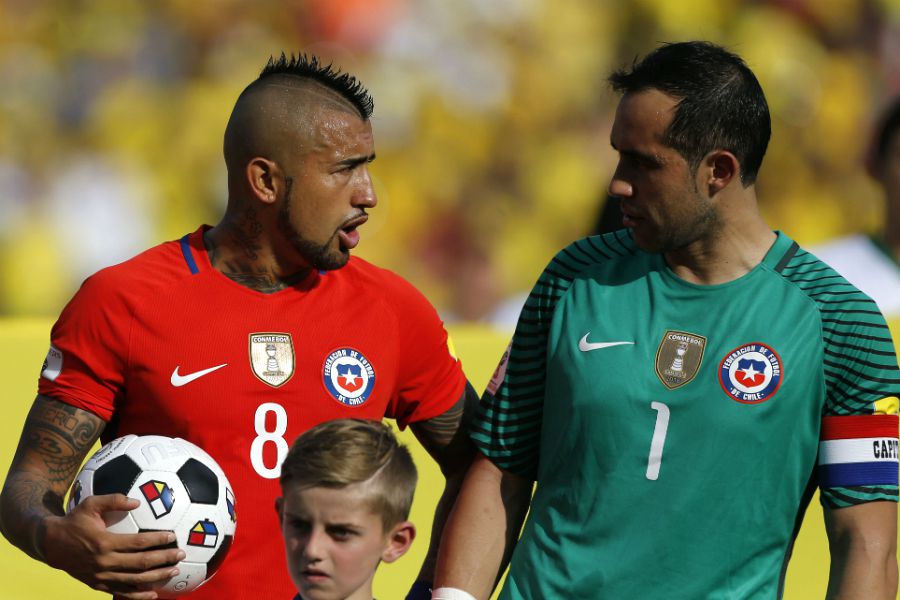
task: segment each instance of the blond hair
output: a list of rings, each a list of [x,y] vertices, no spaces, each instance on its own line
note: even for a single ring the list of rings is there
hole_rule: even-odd
[[[378,421],[359,419],[340,419],[325,422],[305,432],[295,440],[282,464],[280,480],[283,492],[288,486],[340,488],[364,482],[373,512],[381,517],[384,528],[388,529],[408,518],[417,480],[417,472],[409,450],[399,442],[388,425]]]

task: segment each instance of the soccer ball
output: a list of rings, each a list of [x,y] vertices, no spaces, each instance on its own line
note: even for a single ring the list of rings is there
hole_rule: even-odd
[[[130,511],[117,511],[104,513],[108,531],[129,534],[148,531],[173,531],[177,538],[174,544],[186,552],[186,557],[176,565],[180,572],[156,590],[161,598],[172,597],[191,592],[212,576],[222,563],[231,545],[236,528],[235,501],[231,486],[220,467],[205,451],[184,439],[150,435],[142,436],[128,435],[114,440],[103,446],[87,461],[73,483],[67,508],[68,513],[88,496],[121,493],[140,501],[140,506]]]

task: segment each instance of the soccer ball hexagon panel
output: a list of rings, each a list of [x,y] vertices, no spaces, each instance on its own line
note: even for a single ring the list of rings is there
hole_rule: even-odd
[[[90,495],[121,493],[138,500],[141,506],[129,512],[112,512],[104,514],[108,530],[117,533],[169,530],[175,532],[178,547],[185,551],[186,557],[177,565],[180,573],[157,590],[161,597],[173,597],[193,591],[214,574],[224,559],[231,545],[236,527],[235,501],[231,486],[219,465],[201,448],[183,439],[149,435],[128,435],[112,441],[100,448],[85,464],[73,483],[67,508],[67,513]]]

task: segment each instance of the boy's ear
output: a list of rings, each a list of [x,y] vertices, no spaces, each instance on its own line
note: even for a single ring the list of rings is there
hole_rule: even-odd
[[[283,501],[284,501],[283,497],[277,497],[275,500],[275,510],[278,517],[279,525],[283,525]]]
[[[414,524],[409,521],[404,521],[394,526],[388,535],[387,546],[383,552],[381,557],[383,562],[388,563],[394,562],[405,554],[411,546],[416,534],[416,530]]]

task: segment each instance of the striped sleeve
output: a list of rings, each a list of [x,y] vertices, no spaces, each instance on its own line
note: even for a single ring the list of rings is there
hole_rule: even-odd
[[[873,301],[866,298],[865,303],[870,312],[862,312],[861,301],[854,299],[847,311],[822,320],[826,329],[825,370],[828,385],[820,446],[819,471],[822,504],[830,508],[839,508],[879,500],[898,501],[898,469],[897,446],[898,432],[897,399],[900,394],[900,375],[893,343],[888,327]]]
[[[876,304],[832,269],[802,250],[797,256],[797,271],[807,275],[795,279],[818,305],[822,321],[824,359],[823,364],[826,386],[819,448],[818,475],[821,502],[827,508],[839,508],[879,500],[898,501],[898,434],[897,399],[900,395],[900,372],[890,331]]]
[[[533,480],[537,479],[540,450],[540,437],[545,398],[548,335],[559,301],[568,291],[573,280],[582,272],[600,261],[631,253],[630,239],[624,231],[577,240],[558,253],[545,269],[534,286],[523,308],[512,340],[483,396],[470,434],[477,447],[500,468]]]

